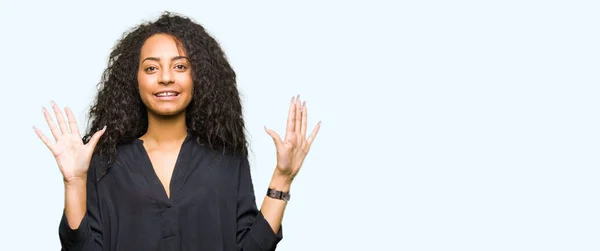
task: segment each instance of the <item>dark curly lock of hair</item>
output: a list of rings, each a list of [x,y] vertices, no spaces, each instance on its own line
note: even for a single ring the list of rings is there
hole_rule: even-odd
[[[195,138],[197,142],[214,150],[244,155],[248,153],[241,102],[236,82],[236,75],[217,41],[207,33],[203,27],[186,17],[166,12],[155,21],[143,23],[124,34],[110,54],[107,67],[104,71],[98,86],[98,93],[88,113],[89,125],[83,140],[86,144],[95,132],[107,125],[107,129],[96,146],[95,153],[109,158],[109,162],[115,161],[117,145],[129,142],[143,135],[147,130],[148,124],[147,109],[140,97],[138,90],[137,74],[142,44],[151,36],[157,34],[167,34],[174,37],[187,54],[191,65],[193,84],[193,97],[186,110],[186,122],[189,133]]]

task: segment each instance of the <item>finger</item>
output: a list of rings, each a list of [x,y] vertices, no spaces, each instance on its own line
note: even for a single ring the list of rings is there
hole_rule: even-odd
[[[45,107],[42,108],[45,119],[51,131],[51,132],[55,139],[56,141],[62,135],[58,129],[51,116]]]
[[[320,128],[321,122],[320,120],[315,127],[307,140],[307,142],[309,146],[312,145],[313,142],[317,135]]]
[[[274,131],[270,129],[265,126],[264,127],[264,128],[267,134],[269,134],[272,138],[277,148],[279,148],[283,143],[279,135]]]
[[[69,124],[69,130],[70,128],[71,133],[75,134],[78,136],[80,136],[80,132],[79,132],[75,116],[73,114],[72,110],[68,107],[66,107],[65,110]]]
[[[52,107],[54,111],[60,130],[64,136],[64,134],[68,134],[70,133],[65,122],[63,115],[60,109],[53,100],[52,103]]]
[[[42,141],[49,149],[50,151],[54,153],[54,150],[53,145],[50,139],[49,139],[38,129],[34,126],[33,125],[33,129],[37,135]]]
[[[93,135],[86,146],[92,149],[90,150],[93,151],[93,150],[96,146],[99,141],[99,140],[106,130],[107,127],[105,125],[102,129],[93,134]]]
[[[295,97],[292,97],[289,110],[288,116],[288,120],[286,128],[287,133],[288,132],[294,132],[295,128],[294,129],[295,115],[295,110],[296,112],[295,106],[296,102],[295,101]]]
[[[301,129],[302,113],[301,115],[302,110],[302,106],[300,100],[300,96],[298,95],[296,102],[295,122],[295,132],[299,134],[297,135],[300,135]]]
[[[307,112],[306,101],[304,101],[302,105],[302,120],[301,125],[302,123],[301,130],[301,134],[302,138],[305,138],[306,136],[307,118]]]

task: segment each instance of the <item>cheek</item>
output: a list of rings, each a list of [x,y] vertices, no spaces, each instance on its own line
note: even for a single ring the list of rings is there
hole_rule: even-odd
[[[148,95],[149,92],[152,93],[151,87],[150,83],[151,83],[147,76],[143,76],[142,74],[138,74],[138,80],[137,78],[138,87],[138,91],[141,99],[144,104],[148,105],[148,102],[150,98]]]
[[[187,106],[191,101],[193,99],[194,93],[194,89],[193,82],[191,81],[186,85],[185,89],[188,94],[186,99],[185,102]]]
[[[180,85],[182,88],[183,89],[190,94],[192,94],[194,89],[193,82],[191,76],[185,75],[179,80]]]
[[[153,80],[151,75],[144,74],[142,73],[138,73],[137,80],[140,93],[142,93],[146,92],[150,90],[153,82],[152,83]]]

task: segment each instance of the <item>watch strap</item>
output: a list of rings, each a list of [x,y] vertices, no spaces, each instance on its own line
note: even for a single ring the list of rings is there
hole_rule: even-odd
[[[286,201],[286,202],[290,200],[290,194],[286,192],[281,191],[269,188],[268,188],[267,192],[267,196],[271,198],[282,200]]]

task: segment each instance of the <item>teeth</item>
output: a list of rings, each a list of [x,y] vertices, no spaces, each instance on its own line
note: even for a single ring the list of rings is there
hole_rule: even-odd
[[[164,92],[156,94],[156,96],[162,97],[169,96],[176,96],[177,94],[178,93],[170,92]]]

